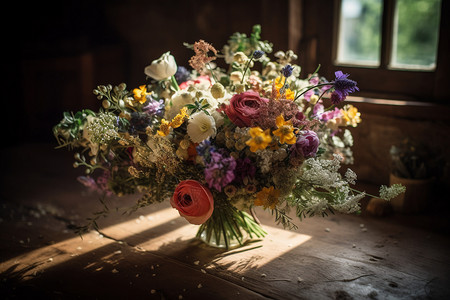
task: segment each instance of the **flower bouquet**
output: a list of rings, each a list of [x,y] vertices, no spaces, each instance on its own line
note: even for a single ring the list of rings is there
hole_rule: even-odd
[[[74,167],[85,166],[87,175],[80,178],[81,183],[106,195],[141,194],[132,210],[169,199],[172,206],[190,223],[199,225],[197,237],[213,246],[229,248],[241,245],[248,239],[265,237],[266,233],[253,214],[253,206],[260,206],[271,211],[277,223],[291,229],[297,228],[288,214],[291,209],[300,218],[337,212],[352,213],[360,209],[359,202],[366,194],[351,187],[357,177],[353,171],[340,172],[341,163],[352,163],[352,138],[347,126],[356,126],[361,121],[360,114],[354,106],[343,103],[348,94],[358,90],[357,83],[338,70],[333,80],[329,81],[319,75],[317,70],[304,79],[300,78],[301,67],[292,63],[298,57],[291,51],[274,53],[274,60],[268,57],[272,52],[272,44],[260,38],[260,25],[255,25],[250,36],[234,33],[220,52],[203,40],[185,46],[195,53],[189,61],[191,70],[177,65],[174,57],[168,51],[145,68],[146,83],[129,91],[124,83],[117,86],[100,85],[93,91],[103,106],[96,112],[85,110],[75,113],[64,113],[64,118],[53,129],[59,146],[76,150]],[[404,191],[402,186],[380,187],[380,198],[389,199]],[[82,232],[97,226],[94,217],[90,223],[82,228]],[[219,58],[223,59],[223,66],[215,62]]]

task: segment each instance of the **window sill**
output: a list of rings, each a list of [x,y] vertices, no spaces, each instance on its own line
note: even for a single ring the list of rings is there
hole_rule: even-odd
[[[378,98],[348,96],[345,102],[356,106],[361,113],[381,115],[393,117],[418,119],[441,120],[450,120],[450,106],[440,104],[416,101],[394,100]]]

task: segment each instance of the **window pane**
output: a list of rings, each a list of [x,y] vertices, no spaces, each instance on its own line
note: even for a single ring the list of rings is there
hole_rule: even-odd
[[[370,66],[378,66],[380,62],[381,28],[382,14],[383,5],[381,0],[342,0],[341,4],[338,46],[337,63],[352,64]]]
[[[420,69],[433,69],[436,63],[437,49],[439,33],[440,11],[440,0],[397,0],[396,7],[391,66],[397,68]]]

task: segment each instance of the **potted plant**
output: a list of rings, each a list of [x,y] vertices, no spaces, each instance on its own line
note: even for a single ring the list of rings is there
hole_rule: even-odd
[[[430,196],[433,190],[433,186],[435,179],[434,164],[433,160],[435,156],[424,145],[413,142],[409,139],[406,139],[399,144],[391,146],[390,152],[391,160],[390,184],[398,183],[406,186],[406,192],[399,195],[390,201],[392,207],[395,212],[406,213],[417,213],[422,212],[428,208]]]

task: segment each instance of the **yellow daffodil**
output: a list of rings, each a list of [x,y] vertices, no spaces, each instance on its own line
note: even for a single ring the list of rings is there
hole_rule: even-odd
[[[264,208],[268,208],[273,209],[275,208],[279,201],[279,197],[280,191],[273,188],[275,187],[271,186],[269,188],[265,187],[259,192],[256,194],[256,198],[254,201],[254,205],[257,206],[264,206]]]
[[[180,111],[180,113],[175,116],[170,123],[170,125],[172,128],[176,128],[181,126],[188,116],[187,111],[187,107],[183,107]]]
[[[283,86],[284,84],[284,82],[281,77],[277,77],[277,78],[275,81],[275,85],[277,92],[277,99],[279,99],[281,97],[280,90]],[[295,94],[293,91],[288,88],[284,90],[284,95],[285,93],[284,99],[290,100],[294,100]]]
[[[271,142],[272,138],[270,134],[270,130],[268,129],[264,131],[259,127],[252,127],[254,128],[250,128],[249,133],[251,135],[251,139],[247,140],[246,143],[250,147],[250,151],[255,152],[258,150],[262,150],[266,148]]]
[[[146,96],[151,94],[151,91],[149,94],[147,91],[146,85],[142,85],[137,88],[133,90],[134,98],[137,101],[142,104],[146,102]]]
[[[162,118],[159,130],[157,131],[158,135],[163,136],[167,136],[170,132],[170,122]]]
[[[292,144],[296,143],[296,137],[294,133],[294,128],[291,121],[285,121],[283,116],[281,113],[276,119],[276,124],[278,128],[277,130],[273,131],[273,134],[279,137],[280,139],[280,143],[282,144],[286,143],[287,144]]]
[[[343,116],[342,118],[345,124],[349,126],[349,125],[354,127],[358,126],[356,125],[361,122],[361,118],[360,117],[361,115],[357,108],[352,105],[349,104],[344,106],[341,110],[341,112]]]

